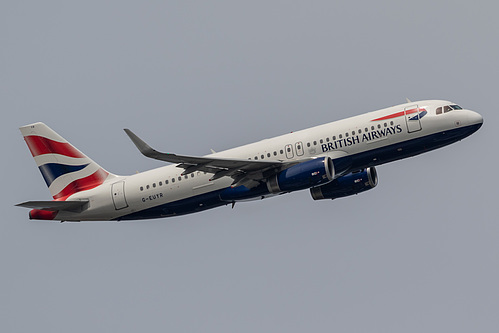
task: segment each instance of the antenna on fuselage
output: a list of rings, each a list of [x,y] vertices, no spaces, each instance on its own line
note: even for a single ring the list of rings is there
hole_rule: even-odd
[[[407,104],[408,103],[412,103],[412,101],[408,98],[406,97]]]

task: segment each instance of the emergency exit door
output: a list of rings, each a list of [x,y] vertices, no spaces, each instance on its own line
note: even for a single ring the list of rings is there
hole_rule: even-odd
[[[112,190],[111,192],[114,205],[116,210],[124,209],[124,208],[128,207],[128,205],[125,196],[125,183],[126,182],[123,181],[112,184]]]

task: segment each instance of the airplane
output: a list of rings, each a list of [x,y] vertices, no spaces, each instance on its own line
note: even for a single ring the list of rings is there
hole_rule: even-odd
[[[77,221],[119,221],[149,219],[184,215],[226,205],[234,206],[236,202],[262,199],[308,188],[314,200],[342,198],[370,190],[378,184],[377,166],[430,151],[457,142],[477,131],[483,124],[483,117],[476,112],[462,108],[456,103],[440,100],[427,100],[412,102],[407,103],[298,131],[223,151],[200,157],[159,152],[150,146],[129,129],[124,130],[141,153],[148,157],[172,164],[129,176],[119,176],[107,171],[43,123],[39,122],[21,127],[20,130],[53,198],[51,201],[27,201],[16,206],[31,208],[28,218],[38,220]]]

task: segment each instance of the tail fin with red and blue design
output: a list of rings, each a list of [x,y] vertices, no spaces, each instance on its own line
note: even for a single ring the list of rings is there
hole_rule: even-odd
[[[76,148],[45,124],[40,122],[21,127],[20,130],[37,165],[48,187],[53,198],[58,201],[64,201],[70,196],[78,192],[88,190],[103,184],[106,178],[115,176],[108,172]]]

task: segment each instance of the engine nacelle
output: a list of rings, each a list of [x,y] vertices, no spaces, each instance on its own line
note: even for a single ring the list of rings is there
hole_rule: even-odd
[[[330,157],[323,157],[300,163],[278,173],[267,180],[267,187],[270,193],[276,193],[287,192],[304,189],[319,185],[328,183],[334,179],[335,171],[332,161]]]
[[[373,188],[377,186],[378,180],[377,173],[375,167],[370,167],[359,172],[351,173],[338,178],[327,184],[309,189],[314,200],[328,199],[332,199],[349,196],[363,192]]]

